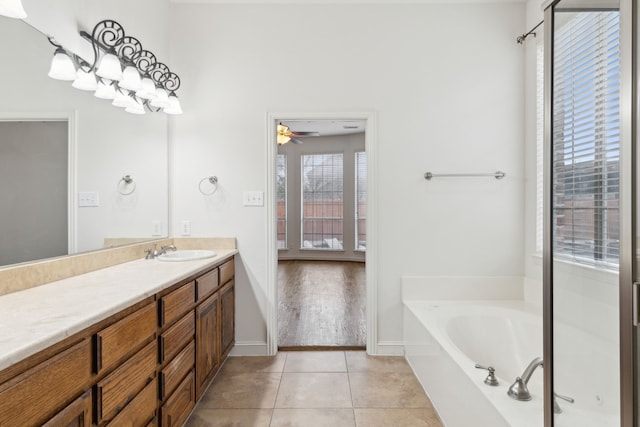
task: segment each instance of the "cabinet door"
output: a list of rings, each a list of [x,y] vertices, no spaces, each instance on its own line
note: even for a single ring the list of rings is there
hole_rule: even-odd
[[[196,400],[194,378],[193,372],[190,372],[180,384],[176,390],[161,408],[162,427],[168,427],[181,426],[184,422],[195,405]]]
[[[221,361],[224,360],[232,348],[235,342],[235,293],[234,280],[230,280],[220,291],[221,309]]]
[[[42,426],[45,427],[88,427],[91,425],[92,403],[92,395],[90,389],[70,404]]]
[[[49,419],[80,394],[88,388],[91,376],[91,347],[89,338],[80,342],[10,380],[0,385],[0,426],[25,426],[40,425]]]
[[[219,366],[219,317],[219,297],[217,292],[206,300],[196,308],[196,377],[197,393],[198,398],[206,388],[210,380],[215,374]]]

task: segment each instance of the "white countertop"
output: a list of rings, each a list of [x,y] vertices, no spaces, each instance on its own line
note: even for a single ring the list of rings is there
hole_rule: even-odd
[[[17,292],[0,296],[0,370],[4,369],[146,298],[198,272],[230,258],[239,252],[235,249],[216,249],[217,257],[200,260],[179,262],[168,262],[140,259]]]

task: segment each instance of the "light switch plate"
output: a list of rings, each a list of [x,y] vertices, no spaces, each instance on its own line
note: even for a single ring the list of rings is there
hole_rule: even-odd
[[[78,192],[78,207],[95,207],[99,206],[99,199],[98,192],[93,191],[89,192]]]
[[[161,236],[162,234],[162,222],[159,220],[153,220],[152,223],[152,236]]]
[[[245,191],[243,194],[243,206],[264,206],[264,195],[263,191]]]

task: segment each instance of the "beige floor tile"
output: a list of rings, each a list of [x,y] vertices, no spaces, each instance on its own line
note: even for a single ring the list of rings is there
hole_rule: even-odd
[[[347,372],[344,352],[340,351],[322,352],[324,351],[314,352],[288,352],[283,372]]]
[[[430,408],[431,404],[423,389],[413,374],[393,373],[359,373],[349,373],[349,377],[354,408]]]
[[[442,424],[434,410],[430,409],[370,409],[355,409],[356,425],[359,427],[442,427]]]
[[[287,357],[287,352],[280,352],[275,356],[232,356],[228,358],[223,367],[224,372],[244,373],[265,372],[283,372],[285,361]]]
[[[276,408],[351,408],[352,406],[348,377],[346,373],[283,373],[281,382],[276,401]]]
[[[325,427],[329,426],[334,427],[356,427],[353,409],[275,409],[270,427]]]
[[[347,366],[349,372],[384,372],[407,373],[412,373],[411,368],[403,356],[371,356],[366,354],[366,352],[356,351],[345,351]]]
[[[233,408],[240,409],[273,408],[278,389],[279,382],[282,374],[278,373],[236,373],[223,371],[215,378],[214,382],[204,394],[198,406],[200,408]]]
[[[272,409],[196,409],[186,423],[184,427],[269,427],[272,414]]]

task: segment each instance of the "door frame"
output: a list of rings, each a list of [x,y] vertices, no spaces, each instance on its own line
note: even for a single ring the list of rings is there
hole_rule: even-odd
[[[277,217],[276,185],[277,125],[280,121],[293,120],[362,120],[366,121],[365,130],[365,150],[367,157],[367,246],[365,258],[366,296],[366,352],[373,355],[378,354],[377,337],[377,260],[377,185],[377,158],[376,112],[333,112],[315,113],[299,112],[285,113],[267,112],[267,185],[266,198],[267,220],[267,301],[267,355],[275,355],[278,350],[278,290],[277,281],[278,264],[277,231],[276,223]]]
[[[68,254],[74,254],[77,250],[77,221],[76,202],[77,186],[76,177],[77,159],[76,111],[71,112],[0,112],[0,121],[5,122],[26,121],[38,121],[42,122],[53,121],[67,121],[67,133],[68,137],[67,146],[67,159],[68,163],[67,180],[67,206]]]

